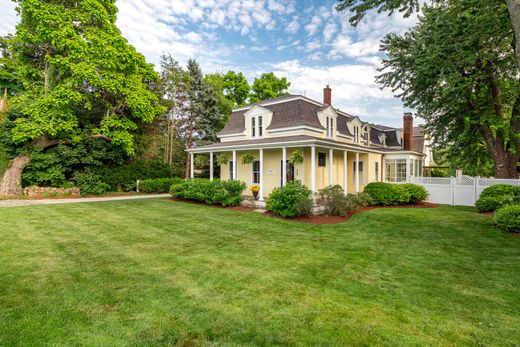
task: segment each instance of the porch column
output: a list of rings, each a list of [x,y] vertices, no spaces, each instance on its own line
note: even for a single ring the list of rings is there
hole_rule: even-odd
[[[381,180],[382,182],[386,182],[386,165],[384,157],[382,155],[381,161],[381,165],[382,175]]]
[[[233,150],[232,154],[233,166],[232,171],[233,177],[230,179],[236,180],[237,178],[237,161],[236,150]]]
[[[315,169],[316,171],[315,158],[315,145],[312,145],[311,148],[311,190],[314,194],[316,191],[316,174]]]
[[[348,156],[348,152],[345,150],[343,153],[343,183],[344,193],[347,194],[347,186],[348,184],[347,179],[347,175],[348,159],[347,161]]]
[[[287,182],[287,177],[286,158],[286,147],[282,147],[282,186],[285,186]]]
[[[333,159],[334,161],[333,153],[333,149],[329,149],[329,179],[328,181],[329,185],[333,185]]]
[[[213,152],[210,152],[210,180],[213,181],[214,177],[214,173],[213,171],[214,167],[213,158]]]
[[[194,179],[194,154],[192,153],[190,153],[190,178]]]
[[[259,200],[262,201],[264,200],[264,184],[263,161],[263,149],[259,149],[259,174]]]
[[[356,152],[355,171],[355,192],[358,193],[359,193],[359,152]]]

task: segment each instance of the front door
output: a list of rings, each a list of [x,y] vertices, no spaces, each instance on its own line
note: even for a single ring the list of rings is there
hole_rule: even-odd
[[[286,167],[287,173],[286,178],[286,182],[289,182],[294,180],[294,165],[292,165],[287,159],[286,163]],[[280,180],[280,186],[284,185],[283,184],[283,160],[281,160],[280,163],[280,173],[281,171]]]

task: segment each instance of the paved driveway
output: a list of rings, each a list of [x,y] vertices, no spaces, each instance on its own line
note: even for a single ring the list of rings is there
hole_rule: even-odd
[[[27,200],[0,200],[0,208],[5,207],[30,206],[33,205],[59,204],[72,203],[92,202],[109,201],[129,200],[138,199],[161,198],[169,197],[169,194],[151,194],[149,195],[139,195],[125,196],[103,197],[80,198],[58,199]]]

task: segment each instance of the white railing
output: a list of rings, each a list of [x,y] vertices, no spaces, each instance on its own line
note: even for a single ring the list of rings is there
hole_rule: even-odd
[[[469,206],[474,206],[482,191],[487,187],[497,184],[508,184],[520,187],[520,179],[505,179],[485,178],[466,176],[452,177],[445,178],[443,177],[410,177],[409,182],[423,186],[429,192],[429,202],[443,204]]]

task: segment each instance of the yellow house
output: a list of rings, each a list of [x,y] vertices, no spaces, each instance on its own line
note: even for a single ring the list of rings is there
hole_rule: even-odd
[[[411,176],[422,176],[423,153],[413,151],[413,116],[405,113],[403,129],[371,124],[331,106],[331,90],[328,85],[324,90],[324,99],[322,103],[300,95],[287,95],[234,109],[225,127],[218,135],[220,142],[187,150],[191,158],[191,178],[194,174],[193,165],[195,155],[210,155],[210,179],[213,179],[215,160],[217,155],[228,159],[221,165],[220,180],[239,179],[250,186],[258,184],[260,201],[264,200],[275,187],[281,186],[292,180],[300,180],[314,192],[329,185],[341,185],[347,194],[362,191],[365,185],[373,181],[404,182]],[[303,163],[292,165],[290,159],[294,151],[299,151],[304,157]],[[253,162],[245,164],[241,160],[245,156],[254,158]]]

